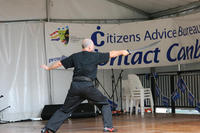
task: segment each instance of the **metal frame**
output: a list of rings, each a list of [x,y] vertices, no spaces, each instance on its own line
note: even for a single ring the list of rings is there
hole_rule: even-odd
[[[185,81],[187,82],[187,86],[192,90],[190,90],[196,97],[197,101],[196,100],[193,106],[191,106],[189,105],[187,99],[187,93],[183,93],[179,92],[181,96],[180,99],[175,102],[171,100],[171,102],[168,107],[172,109],[172,113],[175,113],[175,109],[178,108],[195,108],[196,103],[198,100],[200,103],[200,96],[198,95],[200,91],[200,83],[197,82],[200,80],[200,70],[189,70],[187,71],[168,72],[163,72],[157,73],[159,77],[160,78],[156,80],[160,83],[158,84],[162,92],[163,93],[168,96],[172,94],[177,87],[177,85],[176,84],[179,76],[182,76]],[[149,78],[148,80],[145,78],[146,74],[138,74],[141,80],[143,85],[147,84],[147,87],[151,87],[154,101],[154,109],[158,107],[164,107],[161,102],[161,97],[156,97],[155,92],[155,82],[153,77],[152,74],[149,73]]]
[[[107,0],[107,1],[115,4],[126,8],[131,10],[135,12],[143,15],[147,17],[148,19],[150,17],[150,13],[148,13],[142,10],[135,7],[122,2],[118,0]]]
[[[200,11],[200,1],[196,1],[198,2],[193,2],[189,4],[183,6],[175,7],[177,8],[172,8],[165,10],[153,13],[150,15],[150,18],[153,19],[165,16],[168,16],[178,14],[185,12],[193,11],[199,9]]]

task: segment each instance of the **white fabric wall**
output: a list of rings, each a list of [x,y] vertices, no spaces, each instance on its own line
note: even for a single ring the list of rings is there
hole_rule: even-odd
[[[52,104],[63,104],[67,95],[69,89],[71,84],[73,74],[73,70],[71,69],[66,69],[68,70],[61,69],[63,70],[52,70],[51,73],[51,92]]]
[[[44,31],[43,32],[44,23],[11,23],[7,24],[0,24],[0,64],[1,68],[0,81],[0,94],[4,94],[4,97],[0,99],[0,110],[10,105],[12,107],[0,113],[3,120],[15,121],[25,119],[40,117],[40,113],[44,105],[49,103],[49,97],[47,77],[47,72],[41,69],[40,66],[41,64],[45,63]]]

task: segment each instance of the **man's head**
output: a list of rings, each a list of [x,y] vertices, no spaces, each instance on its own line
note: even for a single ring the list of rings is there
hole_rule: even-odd
[[[94,50],[94,44],[92,40],[90,39],[84,39],[82,42],[82,50],[84,51],[93,52]]]

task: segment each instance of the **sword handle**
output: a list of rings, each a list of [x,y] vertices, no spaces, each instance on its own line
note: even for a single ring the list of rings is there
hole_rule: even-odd
[[[132,52],[128,49],[127,48],[127,52],[129,53],[130,56]]]

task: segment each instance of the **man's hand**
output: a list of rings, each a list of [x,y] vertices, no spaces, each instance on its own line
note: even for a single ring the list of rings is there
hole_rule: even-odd
[[[46,65],[44,64],[40,66],[42,68],[46,70],[49,70],[49,67]]]
[[[58,62],[54,62],[51,66],[44,65],[46,64],[41,65],[41,68],[44,68],[46,70],[50,70],[55,69],[62,66],[62,65],[61,61],[56,61]]]
[[[116,51],[110,51],[110,58],[116,57],[121,55],[126,56],[130,54],[127,50],[120,50]]]
[[[125,56],[129,55],[130,54],[127,50],[123,50],[122,55]]]

